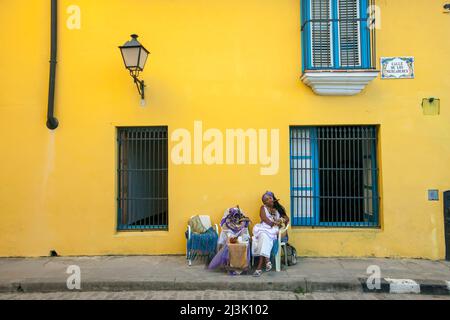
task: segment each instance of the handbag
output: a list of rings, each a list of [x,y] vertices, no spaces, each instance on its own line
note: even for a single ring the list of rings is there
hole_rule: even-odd
[[[295,248],[296,247],[294,247],[288,243],[286,244],[286,248],[287,260],[288,266],[292,266],[297,264],[297,252]]]

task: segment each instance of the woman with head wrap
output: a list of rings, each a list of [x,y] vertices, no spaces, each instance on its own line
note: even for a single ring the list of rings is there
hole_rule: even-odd
[[[261,223],[255,225],[253,229],[252,246],[253,256],[259,256],[259,259],[254,276],[261,276],[262,272],[262,267],[265,263],[265,270],[269,271],[273,268],[270,260],[273,244],[277,238],[280,227],[289,222],[289,219],[283,206],[281,206],[273,193],[268,190],[262,197],[262,201],[264,204],[260,209],[260,213]]]
[[[235,238],[242,237],[244,241],[248,240],[249,236],[248,229],[250,223],[250,219],[244,215],[246,214],[240,210],[239,205],[235,208],[230,208],[226,210],[220,223],[222,230],[218,241],[218,245],[221,246],[225,244],[228,238]]]
[[[249,233],[248,228],[250,221],[240,209],[238,205],[236,208],[230,208],[226,210],[220,224],[222,229],[218,242],[219,250],[215,257],[211,261],[208,268],[211,269],[222,267],[229,271],[231,275],[236,275],[248,270],[250,259]]]

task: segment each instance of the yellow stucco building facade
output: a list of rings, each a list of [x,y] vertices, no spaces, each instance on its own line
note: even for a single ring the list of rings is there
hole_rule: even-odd
[[[218,224],[226,208],[238,205],[256,224],[263,192],[273,190],[292,218],[303,214],[294,206],[295,190],[293,175],[293,128],[326,128],[368,126],[375,129],[375,150],[372,154],[372,168],[377,168],[372,183],[376,220],[373,225],[353,225],[349,219],[342,224],[305,223],[299,217],[289,231],[290,241],[301,256],[322,257],[402,257],[444,259],[446,250],[443,205],[443,192],[450,189],[450,63],[450,15],[443,7],[447,1],[433,0],[379,0],[375,2],[377,14],[376,38],[369,41],[377,55],[371,72],[381,71],[381,57],[414,57],[414,77],[402,79],[381,79],[380,72],[355,95],[319,94],[302,77],[308,69],[305,30],[330,30],[336,21],[321,22],[305,13],[319,2],[305,4],[299,0],[112,0],[59,0],[58,5],[58,47],[55,92],[55,116],[59,122],[58,129],[50,130],[46,127],[49,84],[50,34],[50,1],[21,1],[5,0],[0,3],[0,71],[0,151],[0,256],[47,256],[52,249],[64,256],[81,255],[144,255],[185,254],[185,233],[189,216],[206,213]],[[167,213],[166,228],[126,230],[118,228],[120,200],[118,127],[167,127]],[[145,106],[141,106],[138,92],[124,66],[119,48],[134,32],[138,39],[151,53],[140,78],[145,80]],[[267,133],[270,164],[259,156],[252,159],[251,152],[260,152],[250,138],[244,148],[244,159],[232,161],[225,137],[229,129],[253,130],[260,140]],[[208,160],[206,131],[223,137],[223,154]],[[440,101],[440,112],[424,115],[423,100],[430,98]],[[324,214],[320,187],[313,197],[318,200],[316,215]],[[180,147],[184,132],[192,138],[188,155],[187,144]],[[438,190],[439,200],[429,201],[428,190]],[[326,2],[332,15],[335,0]],[[344,66],[337,74],[353,73]],[[326,179],[319,175],[317,184],[323,185]],[[344,78],[339,87],[345,89],[348,84]],[[315,55],[312,64],[321,60]],[[342,4],[335,9],[341,14]]]

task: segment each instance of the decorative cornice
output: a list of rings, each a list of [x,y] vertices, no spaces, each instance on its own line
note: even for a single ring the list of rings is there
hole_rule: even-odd
[[[371,81],[378,77],[379,71],[373,70],[353,70],[347,71],[307,71],[302,75],[301,79],[306,85],[310,86],[315,93],[319,95],[332,96],[350,96],[359,94]]]

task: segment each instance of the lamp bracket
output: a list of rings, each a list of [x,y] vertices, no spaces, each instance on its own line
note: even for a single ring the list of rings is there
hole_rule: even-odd
[[[145,98],[145,84],[143,80],[139,80],[137,75],[136,75],[132,73],[133,74],[131,74],[135,84],[136,84],[137,89],[140,95],[142,100],[146,99]]]

